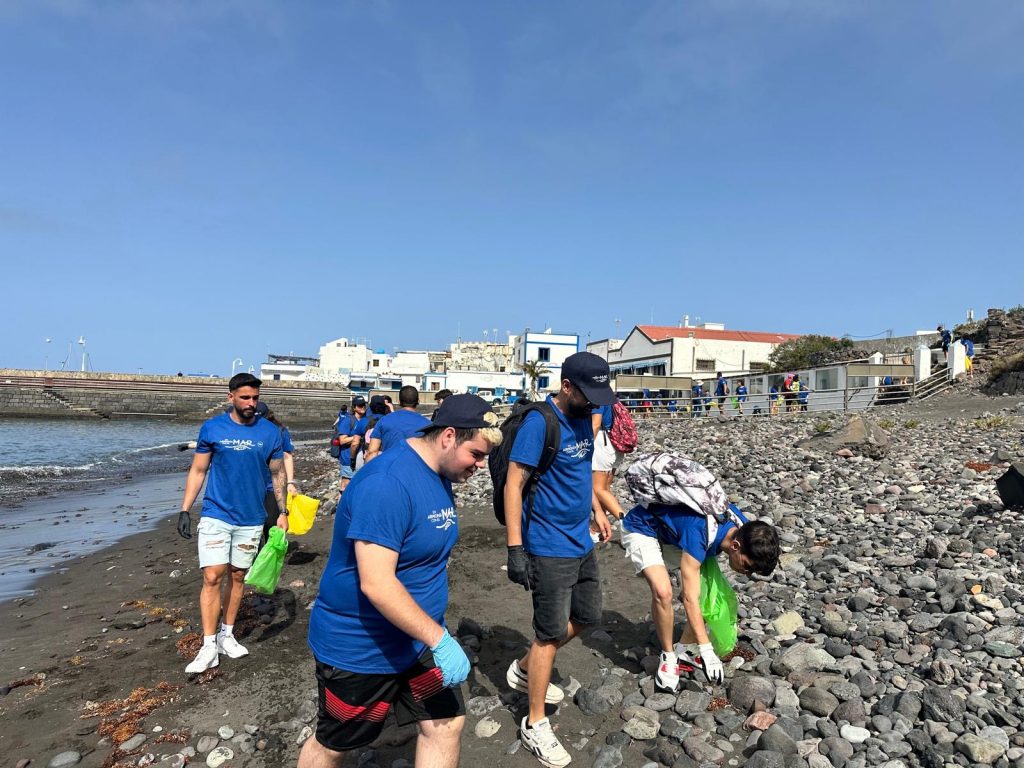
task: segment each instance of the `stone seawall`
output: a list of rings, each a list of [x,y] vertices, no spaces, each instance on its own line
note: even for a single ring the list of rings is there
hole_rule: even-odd
[[[990,385],[986,388],[986,392],[993,395],[1024,395],[1024,371],[1006,372],[1000,376]]]
[[[200,421],[219,411],[227,404],[227,381],[181,377],[115,376],[111,374],[87,374],[0,370],[0,416],[53,418],[62,417],[91,419],[120,418],[157,418]],[[340,406],[349,403],[353,393],[340,387],[316,382],[305,388],[294,383],[268,382],[263,389],[263,399],[278,415],[284,423],[329,427],[336,417]]]

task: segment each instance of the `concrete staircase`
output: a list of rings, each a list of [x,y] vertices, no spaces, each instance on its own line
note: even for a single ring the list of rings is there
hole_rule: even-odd
[[[101,419],[110,419],[109,415],[91,407],[80,405],[76,405],[52,390],[48,388],[43,388],[40,393],[49,400],[81,416],[91,416]]]

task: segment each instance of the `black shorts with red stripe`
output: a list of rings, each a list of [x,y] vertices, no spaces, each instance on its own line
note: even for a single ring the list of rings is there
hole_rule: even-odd
[[[366,674],[347,671],[316,661],[319,702],[319,714],[316,732],[317,742],[334,751],[349,751],[372,743],[383,730],[386,717],[393,708],[398,726],[428,720],[440,720],[465,715],[464,701],[460,688],[444,688],[441,671],[435,665],[432,653],[427,649],[412,667],[399,674]]]

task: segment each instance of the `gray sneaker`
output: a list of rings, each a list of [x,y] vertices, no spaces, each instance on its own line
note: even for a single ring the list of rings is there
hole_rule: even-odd
[[[518,660],[514,660],[507,671],[506,680],[509,686],[514,690],[524,693],[528,693],[528,674],[520,666]],[[557,704],[563,701],[565,695],[563,690],[553,684],[549,683],[545,695],[545,704]]]
[[[548,718],[544,718],[538,721],[531,726],[527,725],[527,716],[521,720],[520,736],[522,744],[535,755],[542,764],[548,768],[562,768],[570,763],[572,758],[562,745],[554,734]]]

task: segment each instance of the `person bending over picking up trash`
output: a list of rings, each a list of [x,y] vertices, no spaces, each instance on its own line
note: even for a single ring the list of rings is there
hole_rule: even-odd
[[[641,455],[626,473],[626,480],[636,504],[623,519],[622,543],[637,572],[645,577],[652,592],[652,614],[661,651],[659,666],[654,678],[657,690],[674,693],[681,674],[699,666],[712,684],[724,682],[724,667],[715,646],[727,654],[735,640],[734,622],[729,640],[718,636],[713,644],[701,608],[701,582],[721,575],[715,558],[724,552],[733,571],[743,574],[771,575],[778,563],[780,547],[776,528],[763,521],[749,521],[735,505],[729,503],[724,490],[709,470],[690,458],[668,453]],[[674,622],[672,586],[660,545],[671,544],[682,550],[680,567],[683,604],[688,622],[680,638],[686,653],[675,653],[672,641]]]

